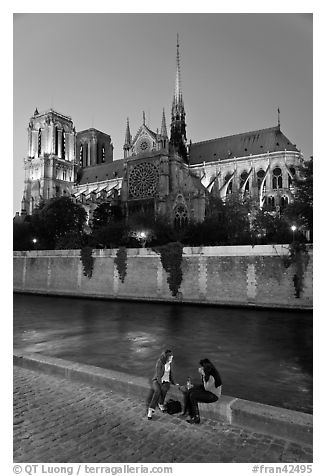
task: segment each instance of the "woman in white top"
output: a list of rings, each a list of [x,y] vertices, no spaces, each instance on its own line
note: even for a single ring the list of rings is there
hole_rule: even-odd
[[[166,411],[164,403],[165,397],[170,387],[170,384],[175,385],[173,378],[172,365],[173,355],[171,350],[168,349],[163,352],[159,358],[156,363],[155,370],[152,380],[152,389],[153,391],[151,399],[148,410],[148,419],[151,420],[154,413],[157,405],[162,412]]]
[[[192,387],[189,391],[187,397],[187,408],[189,408],[190,419],[186,421],[191,424],[199,424],[200,420],[198,402],[211,403],[216,402],[219,398],[221,396],[222,384],[221,378],[219,373],[209,359],[203,359],[199,362],[200,366],[198,370],[202,378],[202,384]]]

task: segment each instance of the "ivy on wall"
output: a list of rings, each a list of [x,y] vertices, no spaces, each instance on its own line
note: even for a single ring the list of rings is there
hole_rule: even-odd
[[[87,246],[80,249],[80,260],[82,261],[83,267],[83,272],[84,276],[86,276],[90,279],[92,276],[94,263],[94,259],[92,255],[92,253],[93,249],[91,247]]]
[[[298,242],[294,242],[289,245],[289,254],[283,257],[283,263],[286,268],[290,267],[293,263],[294,268],[293,283],[295,291],[295,297],[299,299],[303,289],[304,283],[304,274],[307,267],[309,261],[309,257],[307,249],[305,243]]]
[[[119,276],[119,278],[123,284],[127,273],[127,252],[125,247],[120,247],[117,251],[116,256],[114,260],[115,265],[116,265]]]
[[[164,269],[168,275],[167,280],[172,296],[178,296],[179,291],[182,281],[183,277],[182,270],[182,257],[183,247],[181,243],[177,242],[174,242],[155,248],[154,251],[160,254],[161,262]]]

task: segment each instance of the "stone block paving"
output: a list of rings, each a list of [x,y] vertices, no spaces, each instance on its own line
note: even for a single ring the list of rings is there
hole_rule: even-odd
[[[307,463],[312,462],[312,448],[287,441],[248,431],[222,423],[204,419],[200,425],[189,425],[181,416],[164,414],[157,410],[152,421],[148,421],[144,402],[110,391],[62,378],[14,366],[14,462],[35,463],[141,463],[205,463],[232,462]]]

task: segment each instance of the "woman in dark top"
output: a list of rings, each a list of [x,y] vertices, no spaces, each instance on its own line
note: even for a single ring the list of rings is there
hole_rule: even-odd
[[[186,421],[191,424],[199,424],[200,420],[198,402],[211,403],[217,401],[221,395],[222,383],[219,373],[209,359],[203,359],[199,361],[200,366],[198,370],[202,379],[202,384],[192,387],[188,392],[186,396],[186,402],[184,415],[188,408],[190,419]]]

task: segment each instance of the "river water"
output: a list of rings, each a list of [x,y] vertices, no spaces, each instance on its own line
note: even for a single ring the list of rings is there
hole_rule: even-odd
[[[14,294],[14,346],[19,349],[129,373],[140,376],[152,377],[156,360],[163,349],[169,348],[173,350],[176,381],[182,385],[190,375],[195,381],[198,377],[198,361],[202,358],[209,358],[218,369],[222,377],[224,394],[249,400],[305,412],[312,414],[312,312],[303,312],[225,308],[187,305],[113,301]]]

